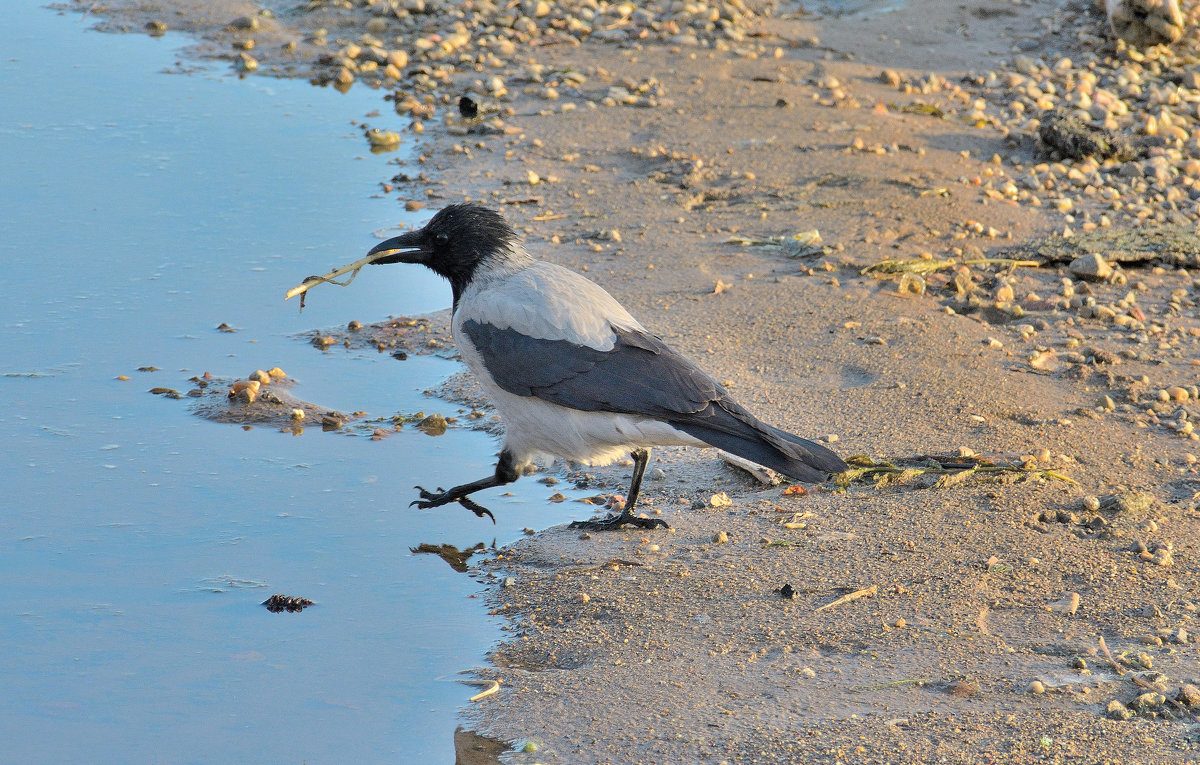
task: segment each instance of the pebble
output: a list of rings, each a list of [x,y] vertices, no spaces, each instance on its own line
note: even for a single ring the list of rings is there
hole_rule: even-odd
[[[1075,259],[1069,264],[1069,271],[1075,276],[1088,281],[1097,282],[1107,281],[1113,275],[1113,269],[1099,253],[1090,253]]]
[[[713,543],[719,544],[723,544],[729,542],[729,537],[727,532],[722,530],[715,533],[712,539]]]
[[[234,61],[234,65],[237,70],[243,72],[251,72],[256,71],[259,67],[259,62],[255,58],[244,52],[238,54]]]
[[[447,429],[447,420],[442,414],[431,414],[420,421],[416,427],[427,435],[434,436],[443,435]]]
[[[254,31],[260,29],[260,23],[257,16],[239,16],[229,22],[228,28],[238,30]]]
[[[1167,396],[1167,400],[1178,402],[1185,402],[1189,400],[1190,396],[1189,392],[1184,388],[1180,386],[1170,386],[1163,391]]]
[[[1137,709],[1144,711],[1157,709],[1163,705],[1166,701],[1165,696],[1159,692],[1149,691],[1138,696],[1134,702],[1133,706]]]
[[[949,694],[958,698],[969,698],[979,694],[979,687],[977,684],[961,680],[957,680],[948,684],[946,689]]]
[[[372,150],[389,150],[398,147],[401,141],[400,135],[397,132],[378,129],[370,129],[365,133]]]
[[[1038,680],[1034,680],[1028,685],[1027,691],[1031,694],[1040,695],[1046,692],[1045,684]]]
[[[1200,688],[1193,684],[1185,683],[1179,689],[1176,699],[1179,703],[1189,708],[1193,708],[1200,707]]]
[[[240,393],[244,390],[252,390],[256,395],[259,391],[262,383],[257,380],[240,380],[233,383],[231,393],[231,395]]]
[[[1109,718],[1117,720],[1128,720],[1134,717],[1134,713],[1121,702],[1114,699],[1106,707],[1106,714]]]

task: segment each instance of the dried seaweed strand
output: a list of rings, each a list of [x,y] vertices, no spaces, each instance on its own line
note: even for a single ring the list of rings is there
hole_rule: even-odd
[[[859,273],[863,275],[870,273],[882,273],[893,274],[906,273],[927,274],[942,270],[955,268],[961,265],[1005,265],[1011,267],[1039,267],[1042,263],[1031,260],[1020,260],[1005,258],[984,258],[960,260],[951,259],[945,260],[940,260],[917,258],[909,259],[887,259],[861,269]]]
[[[873,691],[906,686],[909,685],[924,686],[931,681],[927,678],[913,678],[881,683],[854,687],[849,689],[852,692]]]
[[[839,598],[838,599],[816,609],[815,612],[820,612],[830,608],[848,603],[861,598],[875,596],[878,592],[878,585],[872,585],[870,587],[853,592]]]
[[[925,474],[931,474],[944,476],[930,488],[949,488],[964,482],[975,475],[1000,474],[1007,473],[1029,475],[1076,484],[1073,479],[1055,470],[1031,468],[1013,464],[996,464],[982,461],[952,462],[929,457],[919,461],[917,465],[903,466],[884,460],[877,461],[867,455],[854,455],[845,460],[853,467],[834,477],[835,484],[844,489],[854,482],[866,482],[873,479],[878,483],[903,480]]]
[[[1113,656],[1105,641],[1103,636],[1099,636],[1099,646],[1105,656],[1119,676],[1125,676],[1125,671]]]
[[[373,255],[369,255],[345,266],[333,270],[323,275],[307,277],[303,282],[287,291],[285,301],[304,293],[309,289],[320,284],[328,282],[340,286],[348,286],[363,267],[372,263],[377,260],[392,253],[385,251]],[[336,282],[337,278],[346,274],[351,274],[344,282]]]
[[[497,692],[498,692],[500,684],[498,680],[493,680],[490,686],[483,691],[469,698],[469,701],[473,702],[478,701]]]

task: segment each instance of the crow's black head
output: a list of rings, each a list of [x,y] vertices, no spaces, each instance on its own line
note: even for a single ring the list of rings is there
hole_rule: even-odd
[[[456,302],[481,265],[513,257],[514,249],[520,242],[519,237],[501,214],[483,206],[468,203],[451,205],[438,212],[420,229],[405,233],[382,242],[371,250],[369,255],[383,254],[373,263],[417,263],[428,267],[451,282]]]

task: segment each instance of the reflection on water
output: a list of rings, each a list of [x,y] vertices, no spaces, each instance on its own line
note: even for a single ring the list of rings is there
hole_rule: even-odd
[[[0,739],[10,762],[450,762],[457,709],[471,693],[433,679],[475,665],[500,631],[484,617],[476,582],[458,574],[483,534],[511,540],[524,528],[568,520],[546,503],[539,483],[518,484],[510,498],[489,497],[500,526],[477,520],[458,508],[409,510],[414,485],[491,471],[496,444],[481,434],[457,429],[435,439],[409,428],[381,440],[305,429],[299,438],[268,428],[219,424],[192,416],[186,402],[147,393],[151,388],[187,389],[196,374],[238,379],[259,368],[282,367],[297,382],[291,392],[309,402],[375,417],[421,409],[453,414],[456,408],[420,393],[457,367],[443,359],[357,352],[321,352],[293,338],[304,330],[447,306],[449,289],[422,269],[376,268],[348,289],[329,288],[300,315],[281,296],[298,279],[358,257],[401,218],[396,198],[374,197],[379,181],[396,173],[349,122],[379,107],[376,94],[359,88],[344,96],[301,83],[210,74],[162,75],[181,39],[91,34],[80,17],[29,7],[6,15],[0,38],[0,171],[4,192],[0,378],[0,474],[4,479],[0,534]],[[301,614],[271,614],[260,605],[271,592],[303,596],[319,604]],[[434,556],[418,554],[426,545],[462,553]]]
[[[455,765],[498,765],[500,756],[509,748],[505,743],[479,734],[470,730],[459,728],[454,732],[455,756]]]
[[[462,550],[450,544],[442,544],[438,545],[426,543],[422,543],[416,547],[411,547],[409,551],[415,554],[429,554],[436,555],[441,558],[455,571],[462,573],[466,573],[468,569],[467,562],[474,555],[485,552],[488,548],[481,542],[472,547]]]

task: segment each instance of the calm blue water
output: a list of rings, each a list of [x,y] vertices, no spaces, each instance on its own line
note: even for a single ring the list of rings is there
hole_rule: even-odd
[[[398,266],[368,270],[348,289],[318,288],[302,316],[281,294],[305,276],[356,259],[377,240],[370,235],[403,219],[396,198],[370,198],[396,170],[372,153],[351,121],[385,106],[375,92],[357,88],[345,96],[300,82],[230,78],[222,66],[192,75],[167,74],[184,39],[91,33],[81,17],[28,7],[7,14],[0,30],[0,333],[0,478],[0,762],[43,762],[451,762],[456,709],[476,690],[440,678],[478,663],[500,633],[474,595],[480,586],[439,559],[408,552],[420,542],[468,546],[514,539],[524,526],[547,526],[586,511],[541,503],[548,490],[530,480],[516,484],[516,497],[486,501],[501,521],[497,528],[457,507],[433,511],[408,510],[415,483],[450,485],[489,474],[496,445],[484,435],[459,431],[434,439],[411,430],[380,442],[310,429],[300,437],[206,422],[189,414],[186,403],[148,395],[151,386],[187,389],[186,377],[205,371],[233,377],[278,364],[299,381],[295,395],[330,407],[384,416],[399,410],[456,411],[419,393],[456,367],[442,360],[323,354],[291,336],[304,330],[448,306],[449,288],[422,270]],[[301,614],[270,614],[258,604],[275,591],[312,598],[320,605]],[[215,331],[222,321],[240,329],[235,335]]]

